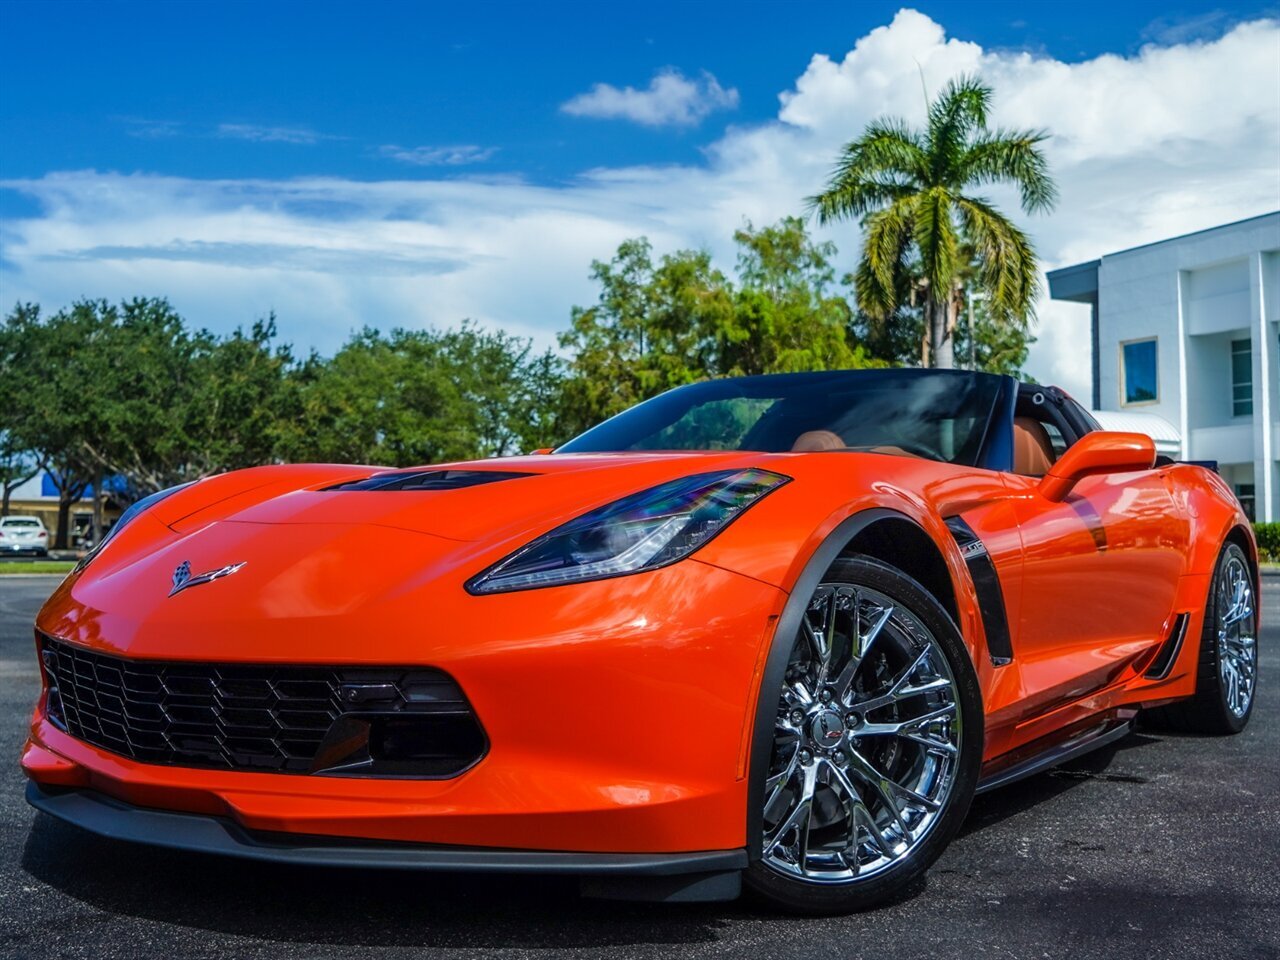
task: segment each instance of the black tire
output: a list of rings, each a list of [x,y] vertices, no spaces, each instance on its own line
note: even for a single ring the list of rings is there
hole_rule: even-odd
[[[1222,678],[1221,652],[1218,640],[1218,629],[1224,612],[1219,587],[1234,564],[1242,567],[1253,578],[1253,570],[1244,551],[1235,542],[1228,542],[1220,552],[1206,602],[1204,624],[1200,640],[1195,694],[1188,699],[1148,711],[1148,717],[1154,724],[1178,731],[1215,735],[1231,735],[1241,732],[1249,721],[1256,698],[1256,682],[1258,661],[1256,645],[1253,663],[1254,683],[1247,707],[1241,715],[1228,707],[1228,689]],[[1253,596],[1252,629],[1255,645],[1257,637],[1257,598]]]
[[[983,749],[983,706],[977,678],[969,653],[954,623],[941,604],[916,581],[895,568],[869,558],[859,557],[837,560],[823,578],[819,591],[832,585],[866,588],[884,595],[929,632],[944,655],[951,674],[956,710],[959,748],[952,763],[953,777],[949,791],[928,828],[897,860],[871,874],[836,883],[814,881],[781,873],[763,857],[753,862],[743,877],[748,892],[771,908],[804,915],[842,914],[867,909],[894,897],[921,879],[954,837],[967,815],[978,781]],[[761,693],[778,699],[780,710],[783,690]],[[864,742],[850,739],[850,753],[858,756],[852,745]],[[769,771],[759,771],[767,784]],[[778,743],[773,729],[768,734]],[[813,808],[821,806],[815,798]]]

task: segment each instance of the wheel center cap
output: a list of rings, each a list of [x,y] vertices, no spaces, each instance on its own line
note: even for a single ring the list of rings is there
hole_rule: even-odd
[[[810,727],[810,738],[818,748],[831,748],[839,744],[845,735],[846,729],[844,719],[838,711],[832,710],[822,710],[813,717]]]

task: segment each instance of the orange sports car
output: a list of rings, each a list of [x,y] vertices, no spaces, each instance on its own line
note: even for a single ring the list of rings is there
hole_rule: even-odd
[[[117,839],[266,860],[439,870],[574,873],[590,895],[684,900],[734,897],[743,885],[781,908],[814,913],[853,910],[885,898],[925,871],[956,833],[974,796],[1121,737],[1142,708],[1186,729],[1233,734],[1248,722],[1256,690],[1258,565],[1253,533],[1231,491],[1210,468],[1161,458],[1145,435],[1105,432],[1064,392],[993,375],[948,371],[886,370],[761,376],[688,385],[636,406],[547,454],[409,469],[322,465],[269,466],[212,477],[140,500],[45,604],[35,624],[43,687],[23,755],[31,803],[49,814]]]

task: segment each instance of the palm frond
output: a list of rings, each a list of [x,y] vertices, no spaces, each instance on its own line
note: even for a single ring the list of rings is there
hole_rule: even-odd
[[[957,267],[957,252],[959,241],[952,218],[952,199],[944,188],[934,187],[914,198],[913,237],[920,260],[921,272],[931,286],[930,298],[936,301],[946,300],[954,280]]]
[[[956,201],[957,213],[966,238],[973,245],[979,265],[979,282],[988,298],[988,307],[1001,322],[1027,323],[1039,289],[1039,276],[1037,260],[1029,238],[1013,223],[982,198],[960,197]]]
[[[860,308],[873,317],[885,318],[897,308],[899,282],[908,247],[913,235],[913,203],[909,198],[895,202],[883,209],[870,214],[865,221],[866,233],[863,245],[863,253],[855,275],[855,291]]]
[[[929,160],[919,136],[904,121],[894,118],[883,118],[870,123],[863,136],[846,145],[837,161],[824,192],[808,199],[809,208],[816,212],[821,223],[848,217],[859,217],[898,199],[927,181]]]
[[[975,131],[985,127],[993,95],[992,88],[975,75],[962,75],[952,79],[929,107],[928,132],[930,151],[935,160],[945,162],[959,153]],[[939,172],[935,165],[935,173]]]
[[[957,171],[959,182],[977,185],[1007,181],[1015,183],[1020,190],[1023,209],[1029,212],[1050,211],[1057,200],[1057,187],[1048,171],[1047,161],[1038,145],[1048,138],[1047,132],[1039,131],[998,129],[977,137],[959,161]]]
[[[871,212],[885,207],[905,197],[911,196],[915,191],[911,186],[887,180],[871,179],[833,186],[823,193],[806,199],[807,209],[816,214],[820,223],[826,224],[845,219],[862,217]]]

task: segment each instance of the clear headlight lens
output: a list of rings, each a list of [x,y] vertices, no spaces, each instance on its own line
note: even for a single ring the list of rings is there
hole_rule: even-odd
[[[755,468],[695,475],[668,482],[609,504],[556,528],[490,567],[467,583],[468,592],[486,594],[602,579],[654,569],[687,557],[714,537],[758,500],[790,479],[783,476]]]

